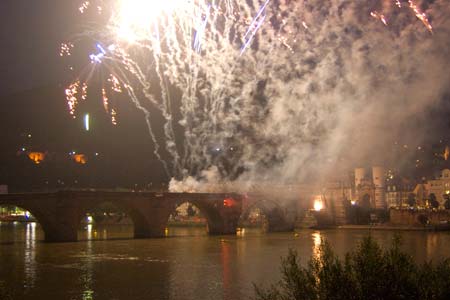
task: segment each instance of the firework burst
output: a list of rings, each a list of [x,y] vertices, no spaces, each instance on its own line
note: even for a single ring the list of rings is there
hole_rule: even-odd
[[[244,161],[254,161],[250,153],[259,153],[262,141],[279,139],[256,129],[253,123],[259,123],[261,127],[269,126],[266,119],[271,113],[277,125],[285,117],[278,119],[273,101],[300,98],[304,101],[291,109],[293,116],[305,118],[302,122],[310,124],[294,134],[276,130],[281,135],[292,136],[292,140],[309,139],[314,143],[314,133],[320,126],[303,112],[313,112],[330,106],[306,101],[310,96],[320,90],[320,83],[310,82],[306,85],[297,79],[319,72],[317,68],[331,62],[331,53],[336,50],[327,44],[333,39],[345,44],[335,31],[344,34],[363,32],[359,27],[372,28],[372,18],[390,26],[396,26],[392,13],[404,13],[406,7],[421,21],[429,32],[433,31],[429,18],[414,1],[381,1],[374,11],[373,1],[342,1],[342,5],[317,0],[303,1],[176,0],[172,1],[140,0],[93,1],[82,2],[78,10],[84,17],[90,9],[103,16],[97,27],[79,35],[94,42],[94,51],[86,55],[90,62],[88,69],[66,88],[66,97],[70,114],[75,116],[78,100],[86,98],[87,86],[95,71],[107,73],[101,92],[103,105],[113,124],[117,124],[119,113],[110,100],[114,93],[126,93],[137,108],[144,112],[150,135],[155,145],[155,155],[160,158],[169,176],[182,177],[199,174],[215,164],[223,177],[234,178],[244,169],[254,167]],[[164,118],[164,139],[155,136],[151,119],[153,112]],[[61,44],[60,56],[71,56],[75,42]],[[360,20],[361,25],[344,24],[348,15]],[[170,163],[161,159],[161,149],[171,156]],[[291,93],[278,85],[280,81],[292,88]],[[264,161],[281,159],[257,154]],[[176,136],[176,126],[183,129],[183,137]],[[321,46],[329,49],[317,54]],[[175,120],[176,111],[182,117]],[[335,88],[339,83],[329,84]],[[247,148],[245,152],[236,150]]]

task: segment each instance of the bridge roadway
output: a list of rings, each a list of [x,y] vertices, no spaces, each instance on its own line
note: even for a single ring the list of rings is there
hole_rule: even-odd
[[[207,226],[209,234],[235,234],[242,209],[242,196],[234,193],[172,193],[138,192],[85,191],[60,191],[52,193],[38,193],[8,194],[0,195],[0,206],[13,205],[29,211],[41,225],[45,235],[45,240],[49,242],[70,242],[77,241],[77,231],[83,218],[96,207],[105,202],[111,203],[124,212],[132,219],[134,226],[134,238],[142,238],[163,237],[170,214],[174,212],[178,206],[185,202],[189,202],[198,207],[207,220]]]

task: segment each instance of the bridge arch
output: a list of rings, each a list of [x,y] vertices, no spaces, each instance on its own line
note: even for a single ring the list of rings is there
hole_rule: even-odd
[[[262,225],[262,229],[267,232],[288,231],[293,230],[293,224],[287,220],[287,216],[286,209],[277,201],[270,199],[264,198],[260,198],[254,199],[254,198],[250,201],[248,201],[246,206],[243,210],[240,216],[239,221],[240,224],[245,224],[244,220],[248,218],[251,212],[256,209],[259,209],[266,219]]]
[[[78,212],[77,217],[77,228],[79,228],[84,219],[88,214],[92,213],[101,208],[105,206],[105,204],[114,207],[119,212],[123,214],[128,217],[132,221],[133,231],[133,237],[137,238],[142,237],[147,237],[147,233],[150,227],[146,217],[143,213],[139,208],[135,207],[129,201],[113,200],[106,199],[99,201],[91,201],[87,202],[82,206]]]
[[[261,227],[264,231],[268,231],[269,227],[268,225],[269,220],[268,215],[269,211],[265,205],[263,200],[259,200],[254,202],[243,210],[238,223],[240,227],[245,227],[249,226],[252,227],[256,225],[257,227]]]
[[[224,220],[219,211],[215,206],[205,201],[193,199],[183,199],[181,200],[175,201],[173,205],[170,209],[165,219],[165,224],[167,228],[167,226],[170,216],[174,214],[178,207],[186,203],[192,204],[194,206],[199,210],[201,215],[205,218],[206,222],[206,230],[208,234],[215,234],[222,233],[222,229],[224,222]]]
[[[17,203],[17,201],[11,202],[5,202],[3,201],[0,203],[0,207],[5,207],[9,206],[12,207],[16,207],[25,211],[27,211],[34,217],[35,221],[39,224],[41,228],[44,233],[44,237],[46,238],[51,235],[52,231],[54,230],[54,226],[52,226],[51,221],[48,216],[43,209],[35,206],[30,203],[31,204],[21,203]]]

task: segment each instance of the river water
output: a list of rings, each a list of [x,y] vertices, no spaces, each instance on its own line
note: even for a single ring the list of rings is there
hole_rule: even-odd
[[[316,253],[322,239],[327,239],[336,252],[341,255],[348,251],[369,232],[364,230],[303,230],[296,233],[277,233],[265,234],[257,229],[246,229],[235,236],[206,236],[204,228],[168,228],[167,238],[131,240],[132,226],[114,225],[99,227],[89,225],[79,233],[79,243],[46,243],[42,242],[44,235],[37,223],[0,223],[0,299],[58,299],[102,300],[124,299],[128,300],[147,299],[199,300],[206,299],[221,299],[228,300],[249,299],[253,294],[253,283],[266,285],[279,279],[279,269],[280,257],[286,255],[289,248],[296,249],[304,263]],[[403,248],[420,261],[450,257],[450,234],[446,232],[402,232]],[[390,231],[372,231],[372,236],[384,246],[389,246],[395,233]]]

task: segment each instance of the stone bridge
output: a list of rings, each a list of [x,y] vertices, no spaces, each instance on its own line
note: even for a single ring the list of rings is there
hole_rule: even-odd
[[[132,219],[134,226],[134,238],[140,238],[163,237],[169,217],[176,209],[180,205],[185,202],[189,202],[198,207],[206,219],[209,234],[235,234],[242,209],[242,196],[238,194],[212,193],[169,193],[135,192],[80,191],[60,191],[53,193],[5,194],[0,196],[0,206],[13,205],[29,211],[41,225],[45,235],[45,240],[51,242],[62,242],[77,241],[77,231],[83,218],[95,208],[105,202],[111,203],[124,212]]]
[[[284,196],[264,193],[247,193],[242,199],[242,210],[241,219],[246,219],[252,209],[257,208],[263,213],[267,221],[267,226],[266,231],[271,232],[281,232],[294,230],[297,214],[297,206],[300,198],[294,192],[290,196],[282,195]]]

